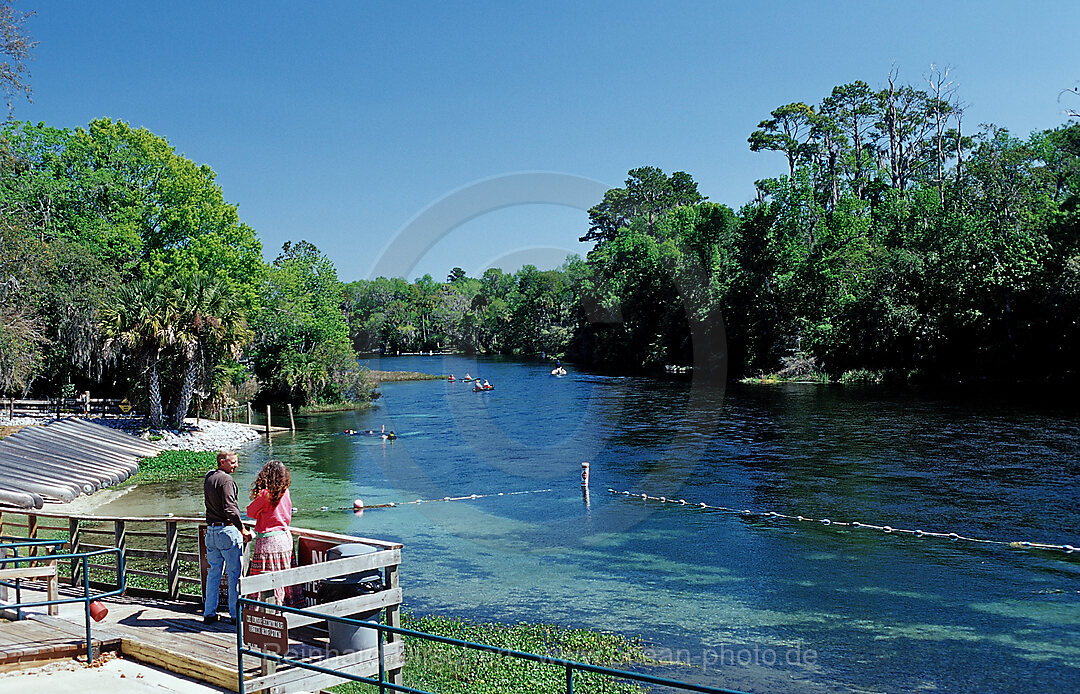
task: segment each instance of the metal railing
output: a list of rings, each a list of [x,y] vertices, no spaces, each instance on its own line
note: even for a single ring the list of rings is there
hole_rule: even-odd
[[[735,690],[712,687],[659,677],[498,647],[345,617],[322,614],[315,610],[289,607],[238,596],[238,611],[242,616],[242,606],[249,606],[284,613],[317,618],[353,626],[378,630],[378,679],[340,671],[274,653],[246,648],[243,639],[242,617],[236,621],[238,694],[245,694],[244,656],[248,655],[286,665],[291,665],[323,674],[334,676],[379,687],[380,694],[389,690],[414,694],[434,694],[426,691],[388,682],[385,675],[383,634],[388,633],[540,663],[548,664],[565,668],[566,694],[573,694],[575,672],[589,672],[609,677],[693,692],[709,694],[744,694]]]
[[[108,548],[87,552],[66,554],[50,553],[20,557],[19,548],[53,547],[55,550],[69,543],[65,540],[27,540],[20,538],[0,537],[0,568],[8,564],[16,564],[30,562],[57,562],[57,567],[60,560],[81,561],[84,596],[41,601],[21,602],[20,579],[16,578],[13,584],[0,579],[0,585],[16,589],[16,603],[4,603],[2,609],[15,609],[17,619],[22,619],[23,608],[40,607],[83,602],[84,606],[88,664],[93,661],[93,649],[91,627],[91,603],[100,599],[122,594],[126,589],[123,553],[117,548]],[[88,563],[90,558],[106,554],[115,554],[117,558],[116,568],[118,589],[91,595]],[[10,557],[5,556],[9,550],[14,555]]]

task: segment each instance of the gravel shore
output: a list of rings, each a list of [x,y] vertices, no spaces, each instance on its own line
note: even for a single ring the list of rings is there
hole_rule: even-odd
[[[203,451],[236,449],[246,443],[260,438],[259,430],[246,425],[202,419],[197,422],[194,418],[186,419],[182,431],[167,430],[153,431],[144,429],[144,418],[96,418],[89,421],[123,431],[146,440],[152,440],[164,450],[176,450]],[[26,426],[43,425],[56,420],[53,418],[27,417],[18,417],[11,419],[0,417],[0,426]]]

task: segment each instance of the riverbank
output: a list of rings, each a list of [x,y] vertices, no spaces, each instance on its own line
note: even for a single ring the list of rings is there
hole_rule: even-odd
[[[88,421],[115,429],[154,443],[164,450],[201,451],[232,450],[259,439],[262,435],[258,430],[248,425],[204,419],[187,418],[181,430],[152,430],[145,427],[145,419],[141,417],[112,417],[108,418],[93,418]],[[14,418],[0,418],[0,438],[27,426],[43,426],[55,421],[54,417],[21,416]]]

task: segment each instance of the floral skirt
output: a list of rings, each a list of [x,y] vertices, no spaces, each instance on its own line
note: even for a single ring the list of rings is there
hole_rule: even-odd
[[[288,530],[271,532],[257,535],[254,541],[253,552],[248,571],[249,576],[287,569],[295,566],[292,537]],[[274,594],[278,604],[292,605],[294,601],[293,594],[300,591],[290,586],[275,589]]]

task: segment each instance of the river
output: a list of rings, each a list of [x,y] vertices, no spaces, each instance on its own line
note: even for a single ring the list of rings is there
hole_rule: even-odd
[[[750,691],[816,692],[833,691],[1043,692],[1080,690],[1080,553],[1032,550],[764,516],[768,512],[998,540],[1080,545],[1080,428],[1075,407],[1015,397],[814,385],[732,385],[719,390],[688,379],[672,380],[602,376],[571,369],[565,377],[551,377],[549,364],[436,356],[372,359],[371,368],[486,377],[496,390],[475,394],[467,384],[429,381],[386,384],[374,410],[297,419],[300,431],[243,449],[237,481],[243,489],[269,455],[286,461],[293,473],[294,524],[398,541],[405,545],[401,577],[409,610],[487,620],[549,622],[643,636],[653,653],[684,663],[666,675]],[[108,504],[100,513],[202,513],[199,482],[144,485]],[[344,429],[380,429],[397,433],[397,440],[340,434]],[[351,514],[352,499],[398,506]],[[623,492],[687,500],[687,505],[644,500]],[[699,503],[756,511],[750,516],[701,507]],[[589,494],[582,493],[581,462],[590,462]],[[408,502],[475,495],[475,500]]]

